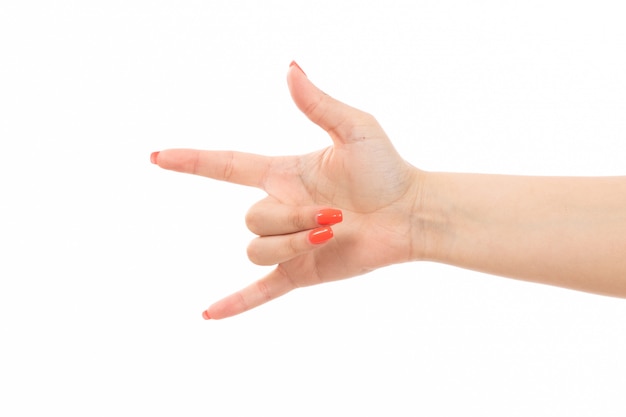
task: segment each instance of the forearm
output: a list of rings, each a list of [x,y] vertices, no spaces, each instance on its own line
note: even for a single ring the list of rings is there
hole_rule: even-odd
[[[492,274],[614,296],[626,297],[626,177],[535,177],[442,173],[427,173],[420,200],[426,221],[421,224],[428,228],[429,250],[424,254],[426,259]]]

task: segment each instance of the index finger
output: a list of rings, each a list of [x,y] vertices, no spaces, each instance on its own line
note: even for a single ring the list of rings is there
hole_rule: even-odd
[[[169,170],[203,176],[214,179],[252,187],[263,188],[263,180],[266,176],[271,163],[271,157],[234,151],[212,151],[189,149],[168,149],[153,154],[151,160],[160,167]]]

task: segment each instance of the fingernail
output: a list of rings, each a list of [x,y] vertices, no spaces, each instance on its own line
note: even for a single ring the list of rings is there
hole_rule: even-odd
[[[150,156],[150,162],[153,164],[157,164],[157,160],[158,158],[159,152],[152,152]]]
[[[204,310],[206,311],[203,311],[202,316],[205,320],[210,320],[211,318],[208,312],[208,310]]]
[[[316,220],[319,225],[331,225],[336,224],[342,222],[342,211],[337,209],[320,209],[316,215]]]
[[[333,237],[333,232],[330,227],[326,226],[327,227],[321,227],[314,229],[310,231],[308,237],[309,241],[313,244],[319,244],[323,243],[327,241]]]
[[[302,69],[297,63],[295,60],[290,63],[290,67],[295,66],[297,68],[306,76],[306,74]]]

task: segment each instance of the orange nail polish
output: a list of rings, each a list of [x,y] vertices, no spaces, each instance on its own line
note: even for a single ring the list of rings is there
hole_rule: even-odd
[[[209,314],[208,315],[208,310],[206,310],[202,313],[202,317],[206,320],[210,320],[211,318]]]
[[[157,164],[157,160],[158,158],[159,152],[153,152],[150,156],[150,162],[153,164]]]
[[[302,69],[297,63],[295,60],[290,63],[290,67],[295,66],[297,68],[306,76],[306,74]]]
[[[313,244],[321,244],[327,241],[333,237],[333,232],[331,228],[326,226],[314,229],[310,231],[308,237],[309,241]]]
[[[343,221],[342,215],[342,211],[337,209],[323,209],[318,211],[316,215],[316,220],[319,225],[331,225],[339,223]]]

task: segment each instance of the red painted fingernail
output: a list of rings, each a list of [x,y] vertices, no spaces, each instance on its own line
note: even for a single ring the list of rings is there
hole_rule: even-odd
[[[202,313],[202,317],[206,320],[210,320],[211,318],[208,312],[208,310],[206,310]]]
[[[297,63],[295,60],[290,63],[290,67],[295,66],[297,68],[306,76],[306,74],[302,69]]]
[[[150,162],[153,164],[157,164],[157,160],[158,158],[159,152],[152,152],[150,156]]]
[[[327,226],[323,227],[319,227],[310,231],[308,237],[309,241],[313,244],[319,244],[323,243],[327,241],[333,237],[333,232],[331,228]]]
[[[343,221],[342,215],[342,211],[337,209],[320,209],[316,215],[316,220],[319,225],[331,225],[339,223]]]

